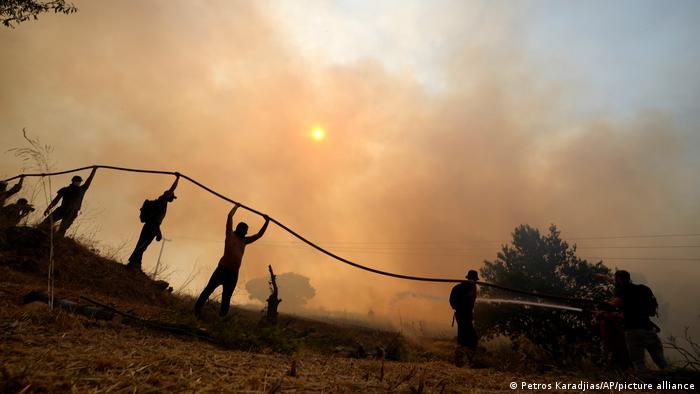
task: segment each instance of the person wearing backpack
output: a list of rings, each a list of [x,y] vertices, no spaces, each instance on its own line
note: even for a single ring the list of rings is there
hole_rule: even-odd
[[[176,172],[176,178],[171,187],[155,200],[145,200],[140,210],[139,218],[143,225],[140,235],[133,252],[129,258],[127,266],[128,268],[141,271],[143,253],[144,253],[153,240],[160,241],[162,237],[160,226],[167,212],[167,205],[172,202],[177,198],[174,193],[180,177],[180,173]]]
[[[658,335],[660,329],[649,318],[657,315],[658,303],[650,288],[644,285],[631,283],[629,271],[619,270],[614,274],[615,297],[610,303],[614,306],[621,308],[623,316],[625,335],[629,356],[633,366],[637,370],[645,370],[644,357],[644,350],[648,351],[652,359],[660,370],[669,367],[663,352],[663,347]]]
[[[476,332],[473,325],[473,310],[477,295],[477,287],[476,283],[479,279],[477,270],[469,270],[465,281],[461,282],[453,287],[449,299],[451,307],[455,310],[454,315],[458,328],[458,334],[457,338],[458,346],[455,353],[455,365],[461,368],[465,363],[464,357],[466,352],[466,354],[471,362],[476,351],[478,339]]]

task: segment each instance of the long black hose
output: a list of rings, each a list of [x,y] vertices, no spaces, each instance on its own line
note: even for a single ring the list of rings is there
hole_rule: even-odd
[[[127,172],[173,175],[179,174],[181,178],[185,179],[219,198],[239,206],[253,213],[263,216],[264,214],[259,211],[245,205],[217,192],[185,174],[169,171],[149,170],[128,168],[106,165],[94,165],[68,170],[49,173],[34,173],[18,175],[5,180],[5,183],[21,177],[40,177],[61,175],[85,170],[95,168],[101,168]],[[464,281],[464,279],[421,277],[394,273],[380,270],[363,265],[357,263],[337,255],[312,242],[277,220],[270,216],[270,221],[308,245],[334,259],[359,269],[385,276],[390,277],[407,280],[431,282],[455,283]],[[538,297],[565,301],[582,302],[593,302],[593,300],[576,298],[549,294],[526,291],[480,281],[477,281],[478,284],[514,293]]]

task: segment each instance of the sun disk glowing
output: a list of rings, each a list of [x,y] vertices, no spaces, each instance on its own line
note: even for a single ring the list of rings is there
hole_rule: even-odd
[[[324,139],[325,137],[325,131],[320,127],[316,127],[311,133],[311,138],[317,141],[320,141]]]

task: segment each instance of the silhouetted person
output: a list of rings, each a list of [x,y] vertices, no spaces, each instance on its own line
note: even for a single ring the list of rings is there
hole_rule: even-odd
[[[33,206],[24,198],[19,198],[17,202],[0,208],[0,227],[4,228],[16,226],[20,223],[21,220],[34,210]]]
[[[455,354],[455,364],[460,367],[464,365],[464,361],[465,351],[471,362],[477,347],[478,338],[473,325],[473,312],[474,306],[477,296],[477,286],[475,282],[479,280],[478,273],[474,270],[470,270],[466,276],[467,280],[459,283],[453,287],[450,296],[450,304],[455,311],[454,316],[458,326],[458,347]]]
[[[632,367],[626,343],[623,318],[622,312],[617,311],[610,305],[604,302],[593,312],[599,329],[603,346],[607,356],[607,366],[621,370],[625,370]]]
[[[645,370],[644,357],[644,351],[647,350],[655,364],[661,369],[667,368],[668,364],[664,356],[662,344],[658,336],[659,328],[650,320],[650,316],[656,315],[658,304],[651,290],[648,286],[631,283],[629,272],[622,270],[615,272],[614,276],[615,292],[615,297],[610,304],[621,308],[623,315],[625,337],[631,363],[636,370]]]
[[[46,217],[40,226],[45,227],[49,227],[52,223],[61,222],[57,233],[60,236],[64,236],[66,232],[77,217],[80,211],[84,195],[90,186],[95,174],[97,168],[93,167],[91,172],[84,185],[80,176],[73,176],[70,185],[62,188],[57,192],[57,195],[51,202],[44,212]],[[57,205],[60,200],[61,205],[51,213],[52,208]]]
[[[265,223],[256,235],[246,237],[248,229],[248,225],[243,222],[238,223],[234,232],[232,226],[233,216],[238,208],[237,203],[228,214],[226,224],[224,253],[220,260],[216,269],[212,275],[208,283],[198,298],[195,305],[195,313],[198,317],[201,316],[201,310],[211,294],[219,285],[223,286],[221,303],[220,316],[226,316],[230,307],[230,300],[236,286],[244,252],[246,245],[254,242],[262,237],[267,228],[270,219],[267,215],[263,215],[265,219]]]
[[[154,239],[159,242],[162,238],[160,226],[167,212],[167,205],[172,202],[177,198],[174,193],[180,177],[180,173],[176,173],[176,178],[171,187],[155,200],[145,200],[141,209],[140,219],[144,224],[134,250],[128,260],[127,268],[141,270],[143,254]]]
[[[11,189],[7,190],[7,183],[3,181],[0,181],[0,207],[4,206],[7,199],[21,190],[24,178],[24,176],[20,176],[19,182],[12,187]]]

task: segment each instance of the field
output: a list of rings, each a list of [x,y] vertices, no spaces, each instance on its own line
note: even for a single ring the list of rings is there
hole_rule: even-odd
[[[33,290],[47,290],[46,238],[37,231],[19,228],[9,232],[2,242],[0,257],[0,357],[2,361],[0,387],[5,392],[233,392],[247,393],[298,392],[334,392],[487,393],[510,392],[509,382],[553,384],[558,381],[570,383],[608,381],[640,383],[640,377],[593,368],[585,370],[550,368],[543,370],[525,357],[486,349],[483,368],[455,367],[451,362],[453,347],[450,341],[422,338],[409,340],[396,333],[347,324],[316,321],[293,316],[282,316],[277,326],[260,325],[260,313],[234,308],[230,318],[220,322],[213,306],[206,310],[204,320],[199,322],[190,315],[192,300],[174,295],[161,283],[153,282],[144,275],[128,271],[123,265],[100,256],[70,238],[56,242],[55,297],[85,304],[84,296],[146,320],[116,315],[110,320],[97,319],[59,308],[50,311],[44,302],[23,303],[23,297]],[[660,381],[665,376],[653,375],[648,381]],[[536,392],[559,391],[545,388]]]

